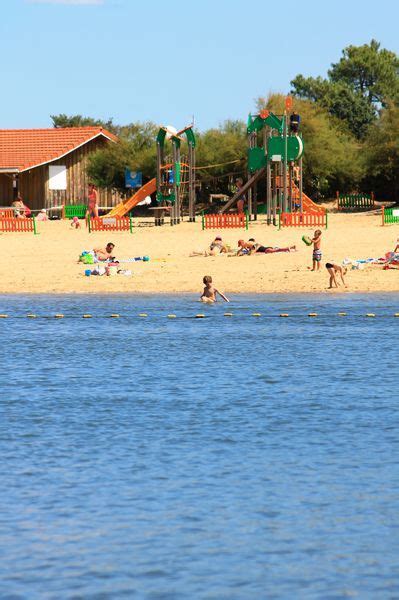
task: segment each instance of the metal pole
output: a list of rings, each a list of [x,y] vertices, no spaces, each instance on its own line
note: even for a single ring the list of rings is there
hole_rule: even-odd
[[[303,213],[303,165],[302,156],[299,160],[299,188],[299,195],[300,213]]]
[[[289,182],[289,186],[288,197],[290,208],[292,213],[293,207],[293,167],[291,163],[290,164],[288,168]]]
[[[278,163],[275,163],[274,168],[273,190],[272,191],[273,213],[273,225],[276,225],[277,208],[278,198],[277,177],[278,177],[279,165]],[[281,209],[281,207],[279,207],[279,212]]]
[[[267,221],[267,225],[271,225],[272,209],[272,180],[271,165],[269,160],[267,163],[266,187],[266,205]]]
[[[283,174],[284,179],[283,186],[283,202],[284,212],[288,212],[287,184],[287,152],[288,148],[287,131],[287,112],[285,109],[284,114],[284,151]]]

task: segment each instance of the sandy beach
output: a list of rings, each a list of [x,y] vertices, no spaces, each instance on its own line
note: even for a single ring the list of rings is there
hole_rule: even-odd
[[[38,224],[39,235],[10,233],[0,235],[3,259],[0,293],[162,293],[201,292],[203,275],[211,275],[216,286],[227,293],[310,292],[337,293],[328,289],[328,276],[324,266],[326,261],[341,261],[346,257],[354,259],[383,256],[386,252],[394,249],[399,230],[394,226],[381,227],[381,216],[374,214],[330,214],[328,230],[323,231],[323,256],[321,272],[311,273],[311,249],[301,241],[302,235],[313,233],[308,229],[289,228],[281,230],[266,225],[264,220],[251,223],[248,231],[240,230],[202,231],[200,219],[195,223],[184,222],[178,226],[154,227],[147,222],[135,219],[134,233],[88,233],[83,223],[81,230],[73,230],[68,221],[51,221]],[[143,255],[150,255],[150,261],[121,264],[121,268],[132,269],[132,276],[97,277],[84,275],[85,266],[76,262],[81,251],[105,245],[109,241],[115,243],[115,256],[120,260]],[[188,257],[191,251],[205,249],[216,234],[221,234],[226,242],[236,248],[238,238],[246,239],[253,237],[261,244],[280,247],[296,244],[298,252],[269,255],[259,255],[229,258],[223,255],[215,257]],[[348,289],[339,288],[338,292],[366,292],[399,291],[399,273],[395,270],[382,270],[382,266],[372,266],[364,270],[348,271]]]

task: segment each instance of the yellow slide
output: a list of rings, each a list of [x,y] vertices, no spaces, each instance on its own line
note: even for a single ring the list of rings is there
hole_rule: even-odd
[[[107,217],[118,216],[124,216],[148,196],[156,191],[156,178],[153,178],[143,186],[135,193],[131,197],[120,203],[111,210],[107,215]]]

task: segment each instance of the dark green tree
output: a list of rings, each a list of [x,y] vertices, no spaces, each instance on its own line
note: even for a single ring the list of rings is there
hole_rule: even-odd
[[[98,126],[108,130],[113,133],[117,134],[117,127],[113,123],[113,119],[111,118],[106,121],[100,119],[96,119],[89,117],[85,117],[81,115],[72,115],[60,114],[58,115],[49,115],[53,122],[53,126],[56,128],[77,127]]]
[[[364,187],[368,190],[372,189],[375,193],[378,200],[399,202],[399,107],[391,103],[386,108],[381,111],[381,117],[370,129],[364,148],[365,175],[364,180]]]
[[[370,125],[377,119],[379,107],[386,105],[389,100],[399,101],[399,59],[395,53],[380,48],[380,44],[374,40],[362,46],[350,46],[344,49],[342,57],[338,63],[332,65],[327,79],[310,77],[306,79],[303,75],[299,75],[292,80],[292,93],[299,98],[310,100],[317,103],[326,109],[333,116],[341,120],[358,139],[364,138]]]

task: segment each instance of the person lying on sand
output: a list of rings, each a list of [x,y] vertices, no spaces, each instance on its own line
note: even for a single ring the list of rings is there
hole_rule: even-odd
[[[193,251],[190,255],[190,257],[199,256],[215,256],[221,254],[228,253],[228,248],[226,244],[225,244],[220,236],[217,236],[211,243],[208,250],[202,251]]]
[[[217,294],[222,297],[224,301],[229,302],[228,298],[222,293],[212,286],[212,276],[204,276],[203,281],[205,286],[203,292],[201,296],[201,302],[213,303],[217,301]]]
[[[336,289],[339,285],[337,281],[336,275],[339,275],[344,286],[347,287],[346,282],[345,284],[344,276],[347,272],[347,268],[334,263],[327,262],[325,265],[328,271],[330,276],[329,287],[328,289],[333,289],[333,282]]]
[[[239,249],[236,256],[250,255],[258,253],[262,253],[266,254],[284,252],[292,252],[296,251],[296,246],[284,247],[285,248],[265,246],[260,244],[256,242],[254,238],[250,238],[247,243],[243,240],[238,240],[238,245]]]
[[[113,243],[108,243],[105,248],[94,248],[93,250],[95,254],[95,257],[100,261],[104,261],[109,260],[113,258],[112,253],[115,246]]]

